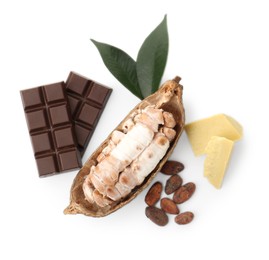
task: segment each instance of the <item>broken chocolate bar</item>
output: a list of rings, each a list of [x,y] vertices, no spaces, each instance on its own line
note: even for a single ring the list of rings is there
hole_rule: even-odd
[[[71,110],[74,125],[78,144],[78,148],[81,153],[82,157],[84,153],[101,116],[112,91],[112,89],[86,78],[71,71],[66,83],[66,91]]]

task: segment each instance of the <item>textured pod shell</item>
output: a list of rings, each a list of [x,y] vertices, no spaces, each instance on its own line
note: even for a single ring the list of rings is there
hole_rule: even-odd
[[[95,203],[92,204],[85,200],[85,196],[82,187],[85,177],[89,174],[91,166],[96,164],[98,155],[107,145],[111,137],[111,133],[107,138],[88,159],[75,178],[71,187],[70,204],[64,211],[65,214],[83,214],[89,216],[100,217],[105,216],[124,206],[132,200],[149,185],[156,175],[160,170],[171,154],[179,139],[184,128],[185,118],[184,110],[182,102],[182,93],[183,87],[177,82],[181,79],[177,77],[175,79],[165,82],[158,91],[141,101],[123,120],[113,131],[122,129],[123,124],[129,116],[131,114],[138,109],[142,109],[150,105],[155,105],[159,108],[161,108],[165,111],[172,113],[176,121],[176,125],[174,128],[176,135],[173,141],[171,142],[167,152],[161,161],[156,166],[152,172],[147,176],[141,185],[137,186],[125,197],[118,201],[114,202],[108,206],[101,208]]]

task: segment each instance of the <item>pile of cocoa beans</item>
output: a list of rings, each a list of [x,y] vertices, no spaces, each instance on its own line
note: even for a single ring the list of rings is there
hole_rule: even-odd
[[[193,194],[196,188],[195,183],[189,182],[183,185],[183,179],[177,174],[184,169],[184,165],[178,161],[174,161],[170,160],[165,163],[160,172],[164,174],[170,176],[165,183],[164,192],[168,195],[172,194],[172,199],[167,197],[161,198],[163,187],[162,183],[158,181],[154,183],[147,193],[145,197],[145,201],[148,206],[145,211],[146,216],[154,223],[160,226],[165,226],[168,222],[168,214],[175,214],[175,222],[178,224],[188,224],[193,220],[194,216],[193,212],[188,211],[180,213],[178,205],[183,203],[189,199]],[[160,199],[160,209],[156,205]]]

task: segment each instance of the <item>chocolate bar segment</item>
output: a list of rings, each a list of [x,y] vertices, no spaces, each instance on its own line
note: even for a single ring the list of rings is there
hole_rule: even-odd
[[[66,85],[66,91],[70,105],[73,122],[75,126],[76,135],[77,137],[78,147],[82,157],[84,153],[100,118],[108,100],[112,91],[112,89],[84,77],[73,72],[71,72],[67,80]]]
[[[40,177],[42,177],[69,170],[81,167],[81,158],[77,146],[75,135],[75,130],[73,124],[67,97],[65,90],[65,86],[64,82],[60,82],[54,84],[42,86],[21,91],[22,100],[32,144],[39,174]]]

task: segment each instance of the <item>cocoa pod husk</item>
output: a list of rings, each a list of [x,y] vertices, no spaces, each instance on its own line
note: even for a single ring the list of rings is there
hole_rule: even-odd
[[[175,78],[175,80],[170,80],[166,82],[153,94],[143,100],[133,109],[129,113],[122,121],[111,133],[105,140],[88,159],[76,176],[71,187],[70,198],[70,204],[64,211],[65,214],[83,214],[87,216],[101,217],[109,214],[119,209],[130,202],[132,200],[139,194],[149,185],[171,155],[184,129],[185,117],[184,108],[182,102],[182,94],[183,88],[179,83],[179,78]],[[120,130],[128,117],[135,111],[138,109],[142,109],[150,105],[155,105],[165,111],[172,113],[176,123],[174,130],[176,131],[176,135],[174,139],[171,143],[166,154],[156,166],[154,170],[147,176],[141,185],[135,187],[130,194],[122,199],[111,204],[105,207],[100,207],[95,203],[89,203],[85,198],[82,186],[86,176],[89,174],[91,167],[97,163],[97,158],[101,151],[108,145],[112,132],[116,130]]]

